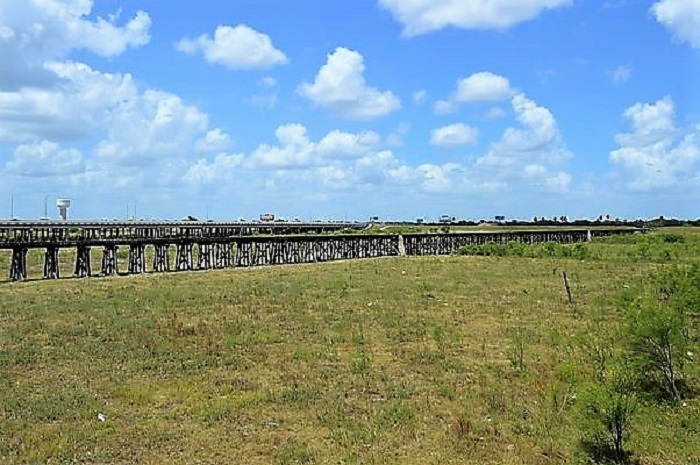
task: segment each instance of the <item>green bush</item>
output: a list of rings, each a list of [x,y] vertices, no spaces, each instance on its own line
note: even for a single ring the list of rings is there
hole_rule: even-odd
[[[639,376],[645,386],[657,387],[662,395],[679,401],[682,397],[686,382],[684,369],[691,343],[690,334],[690,316],[700,308],[700,266],[694,265],[688,269],[678,268],[663,273],[653,278],[652,282],[643,288],[627,294],[625,307],[626,315],[625,335],[627,339],[630,358],[636,363]]]
[[[583,431],[583,442],[585,447],[596,461],[612,460],[616,462],[625,462],[630,454],[625,448],[625,444],[629,439],[631,427],[637,404],[636,397],[634,393],[634,372],[627,366],[623,364],[617,366],[604,382],[593,385],[585,394],[582,402],[583,412],[581,427]]]

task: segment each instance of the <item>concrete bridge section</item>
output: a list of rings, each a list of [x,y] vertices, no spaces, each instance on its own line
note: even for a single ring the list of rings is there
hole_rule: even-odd
[[[638,229],[569,230],[498,232],[471,232],[444,234],[372,235],[231,236],[206,234],[172,236],[155,234],[151,236],[123,234],[115,237],[105,232],[95,236],[83,235],[78,237],[45,235],[32,233],[0,240],[0,249],[11,250],[9,280],[14,281],[28,279],[27,254],[30,249],[44,250],[43,279],[56,279],[60,277],[59,250],[64,249],[75,249],[75,265],[72,272],[74,277],[87,277],[95,275],[138,274],[148,272],[184,271],[320,262],[335,260],[406,255],[445,255],[454,253],[464,246],[474,244],[520,242],[531,244],[552,241],[562,243],[586,242],[594,237],[640,232]],[[91,260],[93,248],[100,248],[102,255],[99,272],[95,274]],[[119,248],[128,250],[126,269],[119,269]]]

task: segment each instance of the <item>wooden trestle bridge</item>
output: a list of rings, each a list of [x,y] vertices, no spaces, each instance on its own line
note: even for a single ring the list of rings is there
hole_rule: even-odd
[[[250,235],[256,231],[257,224],[191,223],[50,223],[0,222],[0,250],[11,251],[9,278],[12,282],[28,278],[27,254],[30,249],[43,249],[43,279],[56,279],[60,277],[60,250],[75,249],[75,262],[73,276],[82,278],[97,275],[137,274],[151,272],[201,270],[319,262],[335,260],[406,255],[445,255],[454,253],[462,247],[473,244],[519,242],[530,244],[547,242],[572,243],[588,241],[595,237],[639,232],[635,228],[541,230],[497,232],[465,232],[441,234],[303,234],[287,235],[278,233],[287,231],[283,226],[272,235]],[[323,232],[350,227],[363,227],[367,225],[333,223],[329,224],[300,224],[295,232]],[[126,270],[119,270],[118,253],[119,248],[128,250]],[[101,263],[97,274],[92,263],[92,251],[95,247],[101,250]],[[149,267],[147,263],[147,255],[151,258]]]

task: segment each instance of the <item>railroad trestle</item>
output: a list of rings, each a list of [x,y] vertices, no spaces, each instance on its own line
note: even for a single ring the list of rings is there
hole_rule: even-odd
[[[75,249],[74,277],[83,278],[97,275],[136,274],[157,272],[203,270],[321,262],[340,260],[396,256],[449,255],[466,246],[493,243],[503,244],[515,241],[530,244],[547,242],[568,243],[584,242],[598,236],[636,233],[639,229],[623,229],[528,231],[488,232],[467,232],[440,234],[364,235],[228,236],[229,230],[221,230],[221,236],[185,235],[177,237],[150,232],[146,235],[111,237],[109,233],[94,234],[94,238],[88,237],[73,239],[65,235],[49,236],[28,236],[23,240],[0,244],[0,249],[11,250],[9,277],[11,281],[26,280],[28,276],[27,255],[29,249],[43,249],[43,279],[60,279],[60,250]],[[96,273],[91,264],[92,249],[100,249],[102,254],[100,270]],[[151,267],[147,267],[147,257],[151,257]],[[120,271],[120,264],[127,267]]]

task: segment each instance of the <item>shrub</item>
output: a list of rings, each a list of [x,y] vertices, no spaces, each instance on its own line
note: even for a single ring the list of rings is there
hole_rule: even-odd
[[[629,351],[632,358],[637,363],[640,377],[648,384],[658,386],[661,392],[680,402],[685,381],[684,367],[690,343],[688,313],[700,307],[700,266],[695,265],[688,270],[677,269],[661,274],[648,286],[637,293],[636,297],[628,298],[625,327]]]
[[[603,382],[595,385],[586,393],[582,403],[583,407],[583,420],[584,444],[595,460],[599,461],[612,459],[617,462],[625,462],[630,454],[624,447],[630,436],[631,426],[637,404],[634,392],[634,375],[628,366],[621,364]]]

